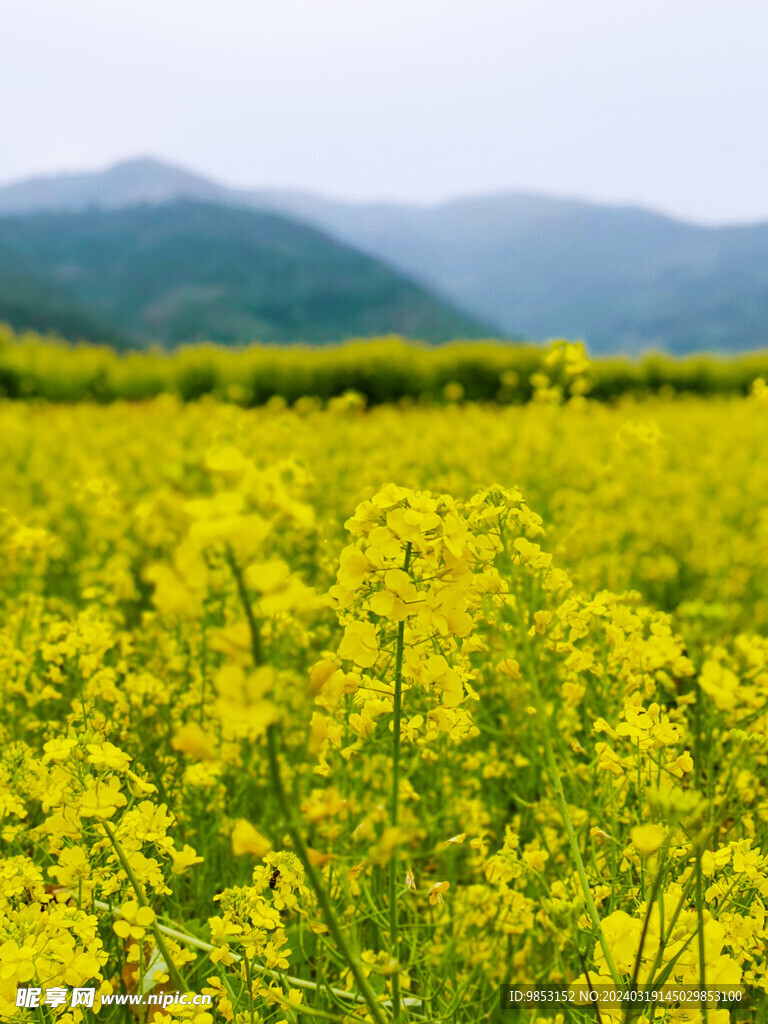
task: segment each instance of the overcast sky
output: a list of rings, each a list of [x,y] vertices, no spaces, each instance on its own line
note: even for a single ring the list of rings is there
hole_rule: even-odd
[[[238,186],[295,187],[352,199],[387,198],[430,202],[457,195],[512,189],[528,189],[612,201],[633,201],[708,223],[768,218],[768,2],[762,0],[273,0],[0,0],[0,182],[61,170],[94,169],[133,155],[156,155]]]

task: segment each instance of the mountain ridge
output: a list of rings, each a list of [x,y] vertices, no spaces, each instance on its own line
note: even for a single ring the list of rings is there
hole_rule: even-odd
[[[682,220],[636,205],[610,205],[537,193],[503,192],[488,196],[457,197],[426,206],[382,202],[355,204],[288,189],[232,189],[176,166],[146,158],[113,166],[106,173],[90,172],[61,181],[46,179],[45,189],[30,180],[0,189],[0,213],[12,202],[29,210],[37,203],[119,206],[143,194],[161,204],[170,198],[205,192],[208,201],[270,211],[308,223],[336,239],[384,262],[467,314],[495,326],[498,334],[540,340],[560,336],[584,338],[592,351],[635,354],[655,348],[680,353],[695,351],[741,351],[768,346],[768,223],[711,227]]]
[[[126,205],[126,197],[119,183],[127,177],[130,189],[139,188],[144,178],[145,199],[136,199],[129,202],[151,201],[151,189],[158,189],[158,182],[175,197],[197,198],[200,191],[216,198],[227,197],[240,205],[245,199],[279,202],[282,206],[305,202],[322,206],[384,211],[396,209],[426,211],[438,211],[468,205],[480,205],[508,200],[547,205],[586,207],[640,212],[656,218],[703,230],[721,230],[768,225],[768,217],[756,221],[710,225],[638,202],[605,202],[575,195],[545,192],[535,189],[498,189],[485,193],[461,193],[431,202],[401,201],[388,199],[348,200],[330,197],[307,189],[270,187],[241,187],[223,184],[205,174],[189,170],[182,165],[146,154],[118,161],[100,169],[32,175],[0,185],[0,215],[15,212],[12,207],[17,203],[20,212],[62,208],[67,199],[65,193],[70,192],[71,208],[83,209],[90,205],[119,206]],[[110,184],[121,189],[117,194],[105,190]],[[46,206],[45,191],[50,191],[51,206]],[[168,201],[164,195],[158,202]]]
[[[67,294],[74,306],[105,326],[113,344],[141,346],[155,342],[170,345],[202,340],[233,344],[255,341],[282,343],[297,341],[324,343],[347,337],[403,333],[431,342],[490,333],[487,327],[375,259],[309,225],[270,211],[242,209],[220,203],[171,200],[158,203],[60,212],[50,210],[0,217],[0,250],[14,255],[20,273],[28,267],[60,296]],[[0,292],[0,317],[21,328],[30,326],[9,295]],[[26,318],[40,317],[42,311],[29,300]],[[39,306],[57,308],[53,297],[41,296]],[[52,316],[49,329],[60,327]],[[85,340],[96,340],[88,330]]]

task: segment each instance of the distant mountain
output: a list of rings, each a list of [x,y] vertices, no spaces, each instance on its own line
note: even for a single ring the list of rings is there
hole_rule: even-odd
[[[398,333],[431,341],[491,334],[491,330],[471,316],[463,314],[377,260],[331,238],[316,229],[270,212],[242,209],[225,204],[176,201],[66,213],[44,212],[0,218],[0,247],[10,265],[24,268],[27,292],[24,308],[7,317],[15,326],[57,330],[67,335],[92,338],[102,324],[101,340],[137,344],[156,342],[168,345],[206,339],[222,343],[303,341],[321,343],[350,337]],[[79,327],[74,312],[79,311],[84,319]]]
[[[64,288],[36,273],[14,253],[0,250],[0,323],[6,323],[18,331],[30,330],[44,333],[53,332],[65,338],[75,338],[122,347],[128,342],[125,336],[109,324],[101,320]]]
[[[458,200],[433,206],[394,204],[348,204],[297,192],[234,190],[155,160],[125,162],[105,172],[30,180],[0,190],[0,212],[52,208],[119,207],[142,200],[157,203],[183,198],[254,207],[298,218],[387,263],[474,317],[495,324],[497,333],[539,339],[560,336],[584,338],[594,352],[637,352],[655,347],[679,353],[697,350],[731,351],[768,346],[768,225],[710,228],[684,223],[641,208],[617,207],[537,195],[514,193]]]
[[[454,201],[429,208],[394,204],[355,205],[331,202],[306,195],[266,193],[255,198],[263,207],[281,209],[315,224],[387,262],[449,298],[457,304],[498,324],[502,331],[533,339],[559,337],[584,338],[594,352],[638,352],[653,348],[682,353],[699,350],[730,351],[768,347],[768,224],[742,227],[708,228],[683,223],[640,208],[607,206],[533,195],[512,194]]]

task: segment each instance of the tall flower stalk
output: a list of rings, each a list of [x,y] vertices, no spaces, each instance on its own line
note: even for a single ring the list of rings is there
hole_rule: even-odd
[[[501,532],[508,519],[518,519],[520,524],[535,523],[518,494],[497,489],[481,493],[465,504],[446,496],[408,490],[391,484],[360,505],[346,525],[354,541],[342,551],[336,585],[330,591],[345,631],[336,657],[315,666],[316,702],[329,715],[321,720],[319,732],[326,733],[332,718],[341,718],[360,746],[373,740],[379,719],[387,720],[392,730],[388,828],[381,838],[382,862],[387,862],[388,921],[393,1017],[398,1022],[403,1014],[402,979],[409,966],[402,958],[400,875],[402,845],[409,840],[400,815],[404,746],[447,739],[459,742],[472,731],[471,703],[478,698],[472,684],[476,674],[469,655],[483,645],[474,635],[485,601],[500,600],[506,586],[492,563],[502,549]],[[441,902],[450,882],[440,880],[427,889],[430,906]],[[409,871],[408,887],[417,888]]]
[[[398,624],[395,655],[393,711],[392,778],[390,813],[391,828],[398,829],[399,810],[401,725],[402,705],[402,672],[404,648],[405,620],[401,620]],[[389,867],[389,893],[390,937],[392,952],[396,962],[396,971],[393,978],[393,994],[394,1020],[399,1022],[401,1008],[399,966],[399,912],[397,891],[399,870],[399,858],[395,849]],[[411,544],[407,542],[403,564],[403,571],[407,573],[411,556]]]

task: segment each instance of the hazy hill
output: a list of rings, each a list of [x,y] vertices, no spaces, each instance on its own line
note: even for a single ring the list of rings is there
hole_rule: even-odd
[[[31,330],[44,333],[54,332],[65,338],[76,338],[94,342],[109,343],[121,348],[126,342],[125,337],[113,327],[98,318],[64,288],[34,272],[15,253],[0,250],[0,322],[9,324],[17,330]]]
[[[30,180],[0,190],[0,210],[100,206],[117,207],[143,199],[154,203],[181,196],[269,209],[308,221],[341,240],[383,260],[508,335],[541,339],[554,336],[584,337],[595,351],[640,351],[654,347],[678,353],[699,349],[726,351],[768,346],[768,223],[746,227],[707,228],[681,222],[647,210],[516,193],[458,200],[434,206],[391,204],[347,204],[300,193],[269,191],[239,192],[155,160],[125,162],[105,172]]]
[[[335,203],[305,195],[263,194],[259,202],[305,218],[429,285],[473,313],[480,312],[506,332],[536,339],[564,336],[585,338],[593,350],[635,352],[656,347],[679,353],[701,349],[721,351],[768,347],[768,225],[709,229],[681,222],[639,208],[607,206],[531,195],[504,195],[462,200],[429,207],[382,204],[357,206]]]
[[[109,341],[118,335],[140,344],[157,341],[170,345],[204,339],[227,343],[239,342],[332,341],[346,337],[398,333],[433,341],[491,333],[488,327],[450,307],[395,271],[310,227],[270,212],[238,209],[229,205],[183,201],[66,213],[44,212],[0,218],[0,248],[17,260],[19,266],[33,267],[40,287],[39,300],[25,304],[38,315],[34,324],[19,314],[11,318],[14,325],[56,329],[70,336],[92,337],[94,331],[62,323],[50,290],[110,329]]]

